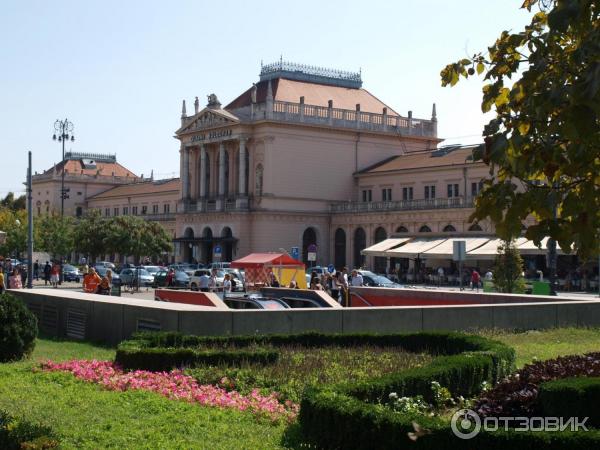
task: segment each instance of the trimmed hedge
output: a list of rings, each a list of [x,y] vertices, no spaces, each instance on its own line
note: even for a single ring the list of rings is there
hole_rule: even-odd
[[[24,420],[18,420],[6,412],[0,409],[0,449],[7,450],[27,449],[31,450],[42,449],[49,449],[58,447],[59,443],[51,429],[45,426],[33,424]]]
[[[35,346],[35,340],[38,334],[37,319],[29,310],[21,300],[8,293],[5,293],[0,296],[0,363],[21,359],[30,355]]]
[[[600,377],[575,377],[546,382],[541,384],[538,396],[539,407],[544,416],[553,417],[562,417],[566,418],[575,417],[583,418],[588,417],[586,424],[587,426],[600,427],[600,413],[599,409],[600,403]]]

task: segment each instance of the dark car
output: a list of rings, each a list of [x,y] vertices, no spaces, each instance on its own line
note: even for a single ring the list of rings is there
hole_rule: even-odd
[[[363,278],[363,286],[375,287],[396,288],[402,287],[402,286],[394,282],[383,276],[374,273],[369,271],[363,270],[359,271]]]
[[[187,273],[181,270],[176,270],[174,280],[174,287],[181,288],[187,288],[189,284],[190,278]],[[155,273],[154,278],[154,282],[152,286],[156,288],[159,287],[166,287],[166,278],[169,271],[163,270]]]
[[[77,267],[68,264],[64,264],[62,268],[63,278],[64,281],[74,281],[78,283],[79,283],[82,277],[82,275]]]
[[[96,266],[95,269],[99,276],[101,277],[105,277],[107,272],[108,268],[103,266]],[[115,285],[119,285],[121,284],[121,280],[119,275],[113,271],[112,272],[112,284]]]

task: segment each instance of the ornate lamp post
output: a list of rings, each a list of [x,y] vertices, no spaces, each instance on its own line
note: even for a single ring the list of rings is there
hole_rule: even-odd
[[[62,163],[63,163],[61,179],[61,217],[64,216],[64,199],[69,198],[68,193],[68,189],[65,189],[64,183],[65,177],[65,141],[71,140],[72,142],[76,139],[72,133],[74,128],[72,121],[71,123],[67,118],[63,120],[56,120],[54,126],[56,132],[53,136],[53,140],[57,140],[62,143]]]

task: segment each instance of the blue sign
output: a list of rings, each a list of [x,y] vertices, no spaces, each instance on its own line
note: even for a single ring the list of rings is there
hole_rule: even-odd
[[[311,253],[316,253],[317,251],[317,245],[315,244],[310,244],[307,249],[308,252]]]
[[[222,252],[222,248],[218,245],[214,247],[214,254],[221,254]]]
[[[333,264],[329,264],[328,266],[328,270],[330,273],[334,273],[335,272],[335,268]]]
[[[297,260],[299,259],[299,247],[292,247],[291,250],[291,257]]]

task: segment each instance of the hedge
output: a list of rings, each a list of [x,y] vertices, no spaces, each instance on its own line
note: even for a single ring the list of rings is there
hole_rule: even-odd
[[[22,301],[9,293],[5,293],[0,296],[0,363],[21,359],[30,355],[35,347],[35,342],[38,332],[37,319],[29,310]]]
[[[24,420],[19,420],[4,411],[0,410],[0,449],[6,450],[27,449],[33,450],[40,449],[49,449],[58,447],[59,443],[52,430],[48,427],[31,423]]]
[[[541,384],[538,396],[538,401],[540,409],[543,415],[549,417],[561,417],[565,418],[576,417],[581,418],[588,417],[586,426],[600,427],[600,381],[599,377],[576,377],[550,381]]]

